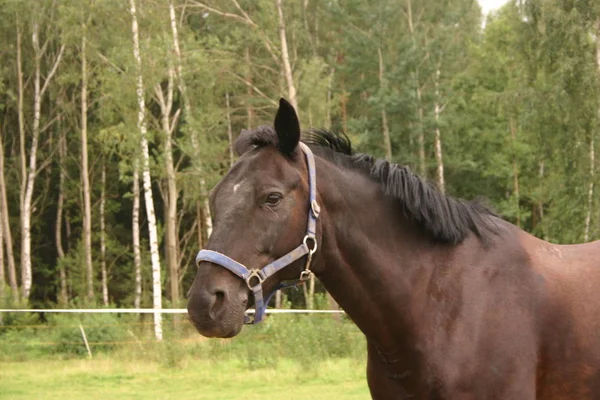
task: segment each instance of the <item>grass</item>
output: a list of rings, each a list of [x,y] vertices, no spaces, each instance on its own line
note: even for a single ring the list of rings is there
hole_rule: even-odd
[[[336,358],[316,362],[310,367],[289,359],[279,359],[276,368],[268,367],[250,370],[245,362],[232,359],[223,361],[195,360],[186,357],[175,369],[157,361],[123,360],[111,355],[101,355],[91,360],[79,359],[55,360],[41,359],[22,362],[0,362],[0,399],[108,399],[112,400],[125,399],[174,399],[178,400],[195,399],[227,400],[238,399],[308,399],[312,400],[327,399],[370,399],[366,385],[364,361],[351,358]]]
[[[206,339],[199,336],[188,321],[182,318],[164,321],[165,340],[157,343],[153,337],[151,320],[144,317],[103,314],[89,315],[52,315],[40,320],[37,315],[6,314],[0,329],[0,399],[56,399],[60,400],[83,399],[178,399],[244,400],[296,399],[325,400],[370,398],[365,379],[366,348],[364,337],[352,322],[343,316],[317,315],[281,315],[269,317],[263,324],[247,327],[236,337],[228,340]],[[88,361],[79,326],[84,327],[94,358]]]

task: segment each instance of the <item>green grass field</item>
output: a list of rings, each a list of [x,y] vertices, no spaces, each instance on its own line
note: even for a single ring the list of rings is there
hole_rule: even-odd
[[[99,315],[53,316],[48,321],[39,321],[33,316],[7,315],[0,330],[0,399],[52,399],[64,400],[81,399],[172,399],[176,400],[199,399],[215,400],[246,399],[276,400],[285,399],[335,400],[340,399],[369,399],[365,373],[366,354],[364,337],[349,320],[325,315],[283,315],[268,319],[258,326],[247,327],[235,338],[226,340],[206,339],[199,336],[187,320],[164,321],[165,340],[157,343],[153,338],[151,322],[132,316]],[[88,360],[79,325],[84,326],[94,358]]]
[[[288,360],[280,360],[276,368],[264,368],[248,370],[243,363],[234,360],[220,361],[195,361],[187,360],[175,368],[165,366],[159,362],[137,361],[119,361],[106,356],[92,360],[32,360],[24,362],[0,362],[0,399],[58,399],[62,400],[79,399],[172,399],[176,400],[199,399],[224,400],[229,399],[308,399],[312,400],[325,399],[370,399],[366,385],[364,363],[351,359],[335,359],[318,362],[309,368]]]

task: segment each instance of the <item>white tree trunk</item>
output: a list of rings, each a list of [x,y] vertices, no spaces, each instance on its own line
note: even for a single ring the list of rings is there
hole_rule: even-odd
[[[164,136],[164,162],[167,178],[167,194],[165,203],[166,213],[166,230],[165,234],[167,267],[169,271],[170,288],[171,300],[173,305],[177,305],[179,301],[179,267],[177,206],[178,192],[176,182],[176,172],[173,160],[172,134],[174,130],[179,110],[178,110],[172,118],[171,113],[173,101],[174,81],[175,72],[170,64],[168,70],[168,82],[166,99],[163,93],[161,86],[157,84],[155,90],[161,110],[161,123]]]
[[[386,110],[384,105],[381,112],[382,119],[382,123],[384,138],[384,142],[386,155],[386,159],[391,162],[392,156],[392,151],[390,133],[388,123]],[[384,82],[384,70],[383,57],[381,47],[378,48],[379,68],[379,75],[380,85],[383,86]]]
[[[141,263],[140,234],[140,226],[139,222],[140,208],[140,198],[139,175],[139,163],[137,159],[134,161],[133,174],[133,186],[132,223],[132,235],[134,260],[134,273],[135,277],[134,298],[134,308],[140,308],[141,304],[142,286]]]
[[[142,175],[145,201],[147,214],[150,245],[150,250],[152,269],[153,293],[153,307],[156,311],[162,309],[162,300],[161,273],[158,246],[158,238],[151,182],[148,141],[147,140],[147,130],[145,118],[145,110],[144,89],[142,73],[142,65],[140,53],[138,29],[135,0],[130,0],[130,9],[132,20],[133,52],[137,68],[137,77],[136,88],[138,103],[138,128],[140,132],[141,140],[142,162]],[[162,314],[159,312],[154,312],[154,322],[155,336],[157,340],[162,340]]]
[[[177,71],[179,87],[183,99],[186,118],[193,121],[193,116],[185,82],[183,75],[183,68],[179,43],[177,25],[175,15],[175,10],[171,0],[169,6],[170,18],[174,48],[176,54],[177,66]],[[203,169],[201,164],[199,144],[197,138],[197,133],[194,126],[191,133],[191,141],[194,152],[194,156],[200,177],[200,190],[203,204],[204,216],[203,224],[208,237],[212,232],[212,224],[209,201],[207,195],[206,182],[202,174]]]
[[[230,110],[230,103],[229,94],[230,93],[226,92],[226,100],[227,122],[227,127],[229,147],[229,156],[230,166],[233,166],[234,161],[233,144],[233,137]]]
[[[288,46],[286,36],[285,22],[283,12],[282,0],[276,0],[276,4],[279,18],[279,28],[281,47],[282,64],[285,78],[287,84],[289,101],[298,113],[298,107],[296,95],[296,89],[294,83],[292,71],[289,57]]]
[[[441,110],[440,101],[440,92],[439,88],[440,72],[440,66],[436,69],[435,80],[435,102],[434,106],[435,128],[435,152],[437,164],[437,181],[439,190],[443,193],[445,192],[444,167],[443,161],[442,148],[442,144],[440,128],[439,123]]]
[[[92,249],[91,232],[92,226],[90,185],[89,176],[87,140],[87,117],[88,107],[87,103],[88,93],[87,85],[88,81],[87,74],[86,37],[85,32],[86,28],[84,24],[83,29],[83,35],[81,41],[81,176],[82,182],[84,214],[83,217],[83,229],[84,249],[86,273],[87,291],[87,297],[90,302],[94,302],[94,279],[92,259]]]
[[[42,101],[44,94],[61,60],[65,45],[62,45],[56,58],[53,66],[42,85],[41,60],[47,48],[46,46],[40,48],[39,37],[39,23],[35,20],[32,24],[32,41],[34,52],[34,66],[35,70],[34,81],[34,97],[32,131],[32,136],[29,157],[29,162],[26,174],[25,185],[25,191],[21,207],[21,262],[22,284],[22,294],[24,299],[28,299],[31,291],[32,281],[31,246],[31,222],[34,185],[37,174],[37,154],[40,129],[40,125]]]
[[[67,280],[65,266],[62,260],[64,259],[65,255],[62,245],[62,224],[63,218],[64,196],[65,169],[64,165],[66,154],[66,132],[61,132],[58,145],[59,161],[60,166],[57,206],[57,210],[55,228],[55,237],[59,269],[59,294],[58,296],[59,304],[66,305],[68,301],[67,286]]]
[[[4,307],[5,288],[6,284],[5,273],[4,260],[3,233],[3,229],[0,229],[0,306]],[[3,219],[2,207],[0,207],[0,219]],[[0,325],[2,322],[2,313],[0,313]]]
[[[423,123],[424,125],[424,115],[422,103],[422,91],[419,76],[419,69],[418,65],[415,69],[415,79],[417,103],[418,129],[418,143],[419,147],[418,151],[419,159],[419,173],[422,177],[426,176],[425,140]],[[412,10],[412,0],[406,0],[407,12],[407,16],[409,31],[415,50],[417,46],[413,21]]]
[[[18,89],[18,112],[19,134],[20,166],[19,210],[21,221],[21,223],[24,216],[25,194],[27,186],[27,157],[25,148],[26,144],[26,138],[24,116],[24,90],[23,75],[21,55],[22,48],[21,39],[21,30],[17,15],[17,67]],[[9,279],[12,287],[14,282],[15,287],[17,286],[16,273],[16,267],[14,271],[9,270]],[[21,245],[23,244],[24,238],[23,232],[21,232]],[[21,268],[23,265],[23,261],[21,261]],[[14,275],[14,277],[11,276],[11,271]]]
[[[4,176],[4,143],[2,135],[0,133],[0,214],[1,212],[0,230],[2,230],[2,241],[0,241],[0,247],[6,244],[6,255],[7,267],[8,283],[11,289],[12,300],[16,304],[19,299],[19,295],[17,281],[16,267],[14,258],[12,237],[9,218],[10,216],[7,201],[6,188]]]
[[[590,143],[590,180],[588,188],[588,203],[585,222],[584,239],[587,243],[590,237],[590,228],[593,211],[594,182],[595,176],[595,138],[596,132],[592,129]],[[598,76],[600,76],[600,15],[596,21],[596,59],[598,71]],[[600,106],[597,113],[599,120],[600,121]],[[597,129],[600,131],[600,123],[599,121]]]
[[[333,67],[332,66],[328,79],[327,101],[326,106],[326,115],[325,128],[327,129],[331,129],[332,122],[331,113],[332,94],[333,82],[335,72],[335,68]]]
[[[588,188],[588,200],[586,216],[585,221],[584,240],[585,242],[589,241],[590,237],[590,231],[591,219],[593,211],[594,180],[595,178],[595,139],[592,132],[592,137],[590,141],[590,174],[589,178],[590,180]],[[600,110],[599,115],[600,117]]]
[[[513,154],[512,162],[513,178],[513,188],[515,200],[516,222],[518,227],[521,227],[520,204],[520,190],[518,170],[516,155]],[[516,139],[517,128],[515,119],[511,115],[509,122],[509,128],[511,136],[511,142],[513,146],[513,152],[516,145],[517,137]]]
[[[246,81],[250,84],[247,85],[247,99],[246,103],[247,103],[246,109],[247,113],[247,129],[251,129],[254,123],[254,109],[252,105],[251,100],[253,92],[252,87],[253,86],[252,79],[252,75],[250,53],[249,46],[245,46],[245,59],[246,65],[248,69],[248,73],[246,77]]]
[[[104,158],[102,161],[101,178],[101,184],[100,207],[99,211],[100,215],[100,252],[101,274],[102,297],[104,306],[109,306],[108,286],[108,282],[106,262],[106,239],[105,214],[106,192],[106,162]]]

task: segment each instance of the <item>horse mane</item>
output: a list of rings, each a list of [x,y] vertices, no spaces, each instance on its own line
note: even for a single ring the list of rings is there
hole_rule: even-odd
[[[486,232],[494,231],[495,224],[492,218],[496,215],[479,200],[467,201],[443,194],[437,188],[414,173],[407,167],[381,159],[377,159],[367,154],[354,153],[349,138],[344,134],[340,134],[321,129],[312,129],[303,133],[302,141],[319,151],[319,155],[345,168],[358,170],[365,173],[381,186],[385,195],[398,199],[406,214],[418,223],[427,234],[436,241],[455,245],[461,242],[472,232],[481,239]],[[247,132],[244,138],[240,137],[235,145],[238,152],[250,145],[261,147],[267,145],[277,146],[277,136],[273,128],[264,126]]]

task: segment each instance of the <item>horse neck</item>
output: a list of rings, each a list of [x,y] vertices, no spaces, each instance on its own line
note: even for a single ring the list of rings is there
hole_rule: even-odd
[[[360,172],[343,169],[325,161],[321,161],[328,172],[319,182],[319,194],[323,209],[321,224],[322,234],[322,243],[315,270],[328,291],[365,334],[369,342],[386,353],[401,352],[404,356],[414,350],[414,320],[419,311],[420,298],[427,292],[427,286],[439,247],[423,234],[417,226],[405,216],[397,200],[384,196],[381,186]]]

